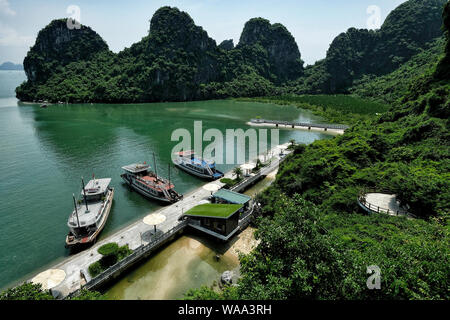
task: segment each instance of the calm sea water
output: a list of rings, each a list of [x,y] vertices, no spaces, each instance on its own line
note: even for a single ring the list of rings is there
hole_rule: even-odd
[[[78,105],[56,105],[42,110],[38,105],[22,104],[15,99],[14,88],[27,78],[22,71],[0,71],[0,273],[0,289],[16,284],[69,255],[63,244],[67,231],[66,220],[72,209],[72,194],[80,192],[80,179],[83,175],[88,181],[94,172],[96,177],[111,177],[116,191],[112,212],[101,237],[105,237],[124,226],[143,217],[160,206],[134,193],[121,183],[121,166],[140,161],[146,161],[153,164],[152,153],[156,153],[156,161],[161,174],[166,175],[171,151],[177,142],[170,141],[172,131],[178,128],[187,128],[193,135],[193,121],[202,119],[204,128],[216,128],[225,133],[225,129],[248,128],[246,121],[257,116],[269,119],[320,121],[308,112],[293,107],[265,104],[224,101],[119,105],[90,104]],[[179,192],[186,193],[202,185],[202,181],[181,171],[173,170],[171,178]],[[329,137],[320,133],[296,131],[280,131],[280,142],[286,142],[293,138],[300,142],[307,143]],[[219,169],[228,170],[233,166],[223,164]]]

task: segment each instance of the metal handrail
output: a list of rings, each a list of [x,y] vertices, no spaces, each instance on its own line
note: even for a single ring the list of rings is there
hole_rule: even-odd
[[[334,129],[342,129],[344,130],[349,128],[349,126],[336,124],[315,124],[298,122],[280,121],[275,120],[257,119],[251,119],[250,122],[253,123],[259,123],[278,124],[294,126],[313,127],[322,128],[327,129],[325,128]]]
[[[135,249],[131,254],[107,269],[101,273],[84,285],[84,288],[90,289],[96,286],[110,276],[132,262],[140,258],[145,254],[153,249],[162,242],[166,240],[176,233],[182,229],[187,225],[187,221],[183,221],[162,235],[156,238],[153,238],[151,242],[145,245],[142,245]]]
[[[396,211],[388,208],[384,208],[379,206],[372,205],[368,202],[366,201],[365,197],[366,193],[358,195],[358,202],[362,205],[368,210],[375,213],[385,213],[389,214],[392,213],[398,215],[396,216],[403,215],[409,216],[415,218],[416,218],[416,216],[404,210],[398,210]]]

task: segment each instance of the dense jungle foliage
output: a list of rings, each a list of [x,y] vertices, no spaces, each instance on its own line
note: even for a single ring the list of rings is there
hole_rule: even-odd
[[[206,287],[190,290],[185,299],[442,299],[449,300],[450,262],[449,220],[450,206],[450,150],[449,123],[450,101],[450,1],[444,9],[444,24],[446,32],[445,56],[436,60],[410,83],[403,96],[386,112],[369,120],[361,121],[354,125],[343,135],[334,139],[315,142],[309,146],[299,145],[281,166],[275,183],[259,196],[258,201],[262,205],[255,235],[261,242],[252,253],[241,257],[241,278],[237,285],[218,292]],[[358,192],[372,190],[394,193],[416,215],[416,219],[378,214],[368,215],[363,213],[357,204]],[[377,265],[381,270],[381,290],[369,290],[366,285],[368,266]]]
[[[441,15],[443,7],[447,0],[409,0],[402,4],[390,13],[379,30],[371,30],[351,28],[346,32],[339,35],[332,42],[327,53],[326,58],[305,69],[305,75],[289,85],[291,93],[301,94],[308,93],[348,93],[348,89],[352,86],[355,81],[366,75],[379,76],[387,74],[393,71],[426,48],[427,43],[438,37],[442,36],[441,28],[442,22]]]
[[[262,18],[254,18],[247,22],[236,47],[230,39],[218,45],[201,27],[197,26],[188,14],[175,8],[163,7],[156,12],[151,20],[149,33],[139,42],[117,54],[112,53],[101,37],[88,27],[83,26],[79,29],[67,29],[67,20],[55,20],[39,32],[36,42],[25,58],[24,67],[29,80],[16,89],[17,97],[23,101],[78,102],[104,102],[108,103],[135,102],[180,101],[234,97],[252,97],[284,94],[325,93],[348,93],[350,87],[370,78],[390,73],[424,50],[428,50],[429,42],[442,36],[441,28],[441,13],[445,0],[409,0],[391,12],[380,29],[375,31],[351,29],[337,36],[331,44],[325,59],[305,68],[298,46],[290,32],[280,23],[273,24]]]

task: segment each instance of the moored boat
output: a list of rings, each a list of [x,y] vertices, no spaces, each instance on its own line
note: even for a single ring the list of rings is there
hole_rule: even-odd
[[[82,197],[81,201],[77,202],[74,194],[74,210],[69,217],[68,222],[69,232],[66,238],[66,246],[71,247],[93,243],[95,242],[97,237],[104,227],[109,216],[114,196],[114,188],[109,187],[111,180],[110,178],[102,179],[91,179],[85,187],[83,179],[82,181],[82,189],[81,193]]]
[[[174,154],[177,156],[174,160],[174,164],[179,168],[195,176],[206,179],[212,180],[216,180],[221,178],[225,175],[221,171],[217,170],[215,161],[210,160],[206,159],[196,156],[194,151],[185,151]]]
[[[183,196],[175,191],[174,186],[170,181],[159,176],[154,172],[150,170],[150,166],[145,163],[143,164],[132,164],[121,168],[126,172],[121,175],[122,179],[132,188],[146,197],[167,203],[174,203],[182,199]]]

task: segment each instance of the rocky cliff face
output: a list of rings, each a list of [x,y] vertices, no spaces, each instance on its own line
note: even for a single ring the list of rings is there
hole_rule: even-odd
[[[97,53],[103,51],[108,51],[108,47],[104,40],[95,32],[88,27],[82,25],[80,29],[69,29],[67,26],[67,19],[53,21],[38,34],[35,45],[29,51],[24,61],[24,68],[29,81],[33,83],[35,82],[42,83],[46,81],[57,69],[70,63],[82,60],[89,60]]]
[[[139,42],[117,54],[110,52],[105,42],[93,31],[87,27],[71,30],[66,27],[66,20],[56,20],[39,33],[36,43],[29,52],[24,62],[28,81],[16,89],[17,97],[22,100],[41,100],[79,102],[90,102],[94,101],[115,102],[181,101],[231,96],[253,92],[255,83],[259,83],[263,89],[257,91],[272,90],[272,85],[266,79],[279,83],[299,76],[303,70],[298,48],[291,34],[280,24],[271,25],[267,20],[255,19],[246,24],[239,46],[235,48],[232,40],[225,41],[219,46],[208,36],[207,32],[197,25],[187,13],[171,7],[163,7],[156,11],[150,22],[149,33]],[[236,82],[247,92],[235,91]]]
[[[154,87],[153,92],[158,100],[167,97],[172,97],[178,100],[189,100],[195,98],[196,88],[199,84],[218,80],[220,65],[218,59],[220,53],[215,41],[208,36],[207,32],[195,24],[190,16],[176,8],[164,7],[156,12],[151,20],[149,36],[147,40],[147,52],[146,63],[153,71],[150,80]]]
[[[327,71],[331,76],[329,77],[326,90],[330,92],[338,92],[343,90],[352,84],[354,78],[364,74],[371,73],[376,66],[371,54],[376,46],[378,39],[377,34],[373,31],[351,28],[347,32],[342,33],[333,40],[327,53],[327,57],[325,60],[325,67]]]
[[[322,92],[329,93],[344,92],[355,80],[366,74],[383,75],[392,72],[424,48],[425,44],[442,35],[441,27],[442,23],[442,10],[447,0],[409,0],[398,7],[390,13],[379,30],[373,31],[351,28],[346,32],[337,36],[330,45],[325,61],[325,75],[317,86],[322,88]]]
[[[222,41],[220,45],[219,46],[221,49],[229,51],[230,50],[234,49],[234,43],[232,39],[228,40],[226,40]]]
[[[385,57],[378,68],[380,73],[384,74],[395,69],[415,55],[423,48],[426,43],[433,39],[442,35],[442,13],[444,6],[448,0],[409,0],[399,6],[388,15],[379,31],[379,44],[375,53],[381,57]]]
[[[272,25],[268,20],[260,18],[254,18],[246,23],[237,48],[250,47],[259,47],[268,58],[269,64],[266,69],[264,76],[272,80],[277,83],[281,83],[287,80],[291,80],[299,77],[303,72],[303,64],[298,46],[290,32],[282,25],[277,23]],[[253,56],[247,56],[248,60],[253,61]]]
[[[450,79],[450,0],[446,5],[444,9],[443,16],[443,24],[447,41],[445,51],[445,55],[444,57],[439,64],[437,68],[437,74],[436,74],[439,79]]]

